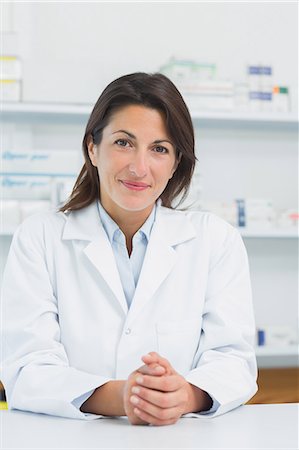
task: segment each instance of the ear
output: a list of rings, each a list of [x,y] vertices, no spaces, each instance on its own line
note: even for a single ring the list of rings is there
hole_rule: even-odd
[[[88,145],[88,151],[89,157],[93,166],[97,167],[97,148],[95,144],[93,143],[92,139],[90,139]]]

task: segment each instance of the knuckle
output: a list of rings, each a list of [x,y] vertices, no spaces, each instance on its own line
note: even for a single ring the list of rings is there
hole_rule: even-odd
[[[168,398],[164,395],[162,395],[160,403],[160,406],[163,408],[165,408],[169,406],[169,402]]]
[[[146,402],[139,397],[138,400],[138,407],[143,409],[144,408],[146,407]]]
[[[164,421],[170,418],[168,416],[168,411],[164,409],[160,411],[159,412],[158,416],[159,418],[159,419]]]

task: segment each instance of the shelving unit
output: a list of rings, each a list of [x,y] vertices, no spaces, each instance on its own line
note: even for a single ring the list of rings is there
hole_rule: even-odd
[[[2,103],[0,113],[4,120],[22,120],[25,118],[30,120],[34,119],[45,120],[50,116],[53,118],[67,118],[71,120],[75,118],[86,121],[93,107],[93,104],[77,104],[41,103]],[[247,126],[266,126],[285,127],[297,130],[299,122],[298,117],[294,114],[239,112],[223,112],[223,113],[207,111],[190,111],[195,124],[200,121],[201,125],[217,125],[221,124],[224,126],[238,124],[238,123]],[[240,228],[239,231],[244,238],[268,238],[291,239],[298,238],[298,231],[295,226],[294,229],[272,229],[264,230]],[[0,230],[0,235],[7,236],[13,234],[14,230]]]

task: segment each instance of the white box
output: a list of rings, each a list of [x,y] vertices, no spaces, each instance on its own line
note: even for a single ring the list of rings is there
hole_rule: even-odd
[[[1,224],[1,231],[2,233],[9,232],[13,232],[15,229],[19,224],[21,220],[21,216],[20,212],[19,203],[17,200],[3,200],[0,202]]]
[[[0,176],[0,181],[1,197],[8,200],[13,199],[19,200],[24,199],[36,199],[41,200],[50,199],[51,193],[51,185],[52,177],[26,176]]]
[[[7,79],[20,80],[22,77],[22,69],[21,62],[19,58],[15,56],[5,55],[1,56],[0,57],[0,79]]]
[[[50,211],[51,209],[51,202],[46,200],[43,200],[39,201],[21,201],[19,202],[20,210],[21,221],[22,221],[27,217],[28,217],[36,213],[46,211]]]
[[[1,101],[6,102],[17,102],[21,101],[21,81],[19,80],[7,79],[4,79],[0,80],[0,95]]]
[[[8,150],[1,153],[1,170],[0,175],[29,175],[27,174],[50,176],[77,176],[80,170],[82,163],[80,152],[69,150],[30,150],[26,151],[20,150]]]

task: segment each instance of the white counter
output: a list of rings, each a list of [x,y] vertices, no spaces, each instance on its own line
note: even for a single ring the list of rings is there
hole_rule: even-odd
[[[213,419],[201,418],[182,418],[174,425],[162,427],[144,426],[133,426],[129,424],[126,418],[108,418],[91,421],[84,421],[18,411],[1,411],[1,449],[121,449],[229,449],[298,449],[298,404],[278,404],[276,405],[246,405]]]

